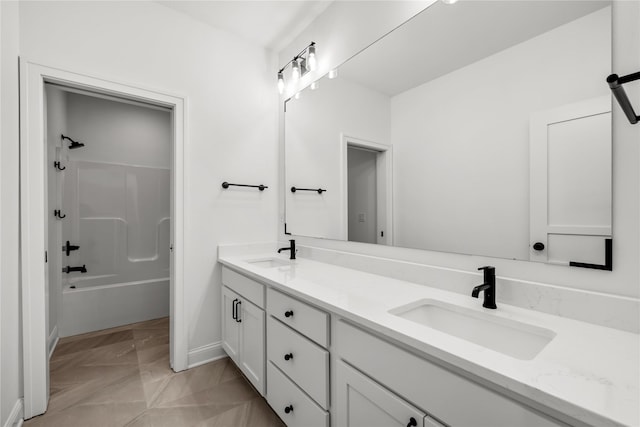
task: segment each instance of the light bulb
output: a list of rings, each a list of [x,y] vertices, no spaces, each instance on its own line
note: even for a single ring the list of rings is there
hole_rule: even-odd
[[[337,68],[335,69],[330,70],[328,74],[328,78],[331,79],[336,78],[338,75],[338,70]]]
[[[297,81],[300,77],[300,68],[297,57],[295,58],[292,63],[292,79],[293,81]]]
[[[311,90],[315,90],[319,87],[319,83],[316,81],[315,81],[311,83],[310,88]]]
[[[300,98],[300,92],[296,92],[294,96],[294,97],[296,100]]]
[[[277,85],[279,93],[282,94],[284,91],[285,84],[283,74],[282,72],[278,72],[278,81]]]
[[[316,49],[314,45],[311,45],[308,50],[308,59],[307,57],[308,69],[311,71],[315,71],[317,68]]]
[[[449,5],[456,3],[459,0],[442,0],[443,3]]]

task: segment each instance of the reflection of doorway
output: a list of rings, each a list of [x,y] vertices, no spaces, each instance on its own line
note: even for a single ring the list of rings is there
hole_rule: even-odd
[[[342,135],[343,165],[343,235],[346,240],[359,242],[392,245],[391,184],[391,168],[392,154],[391,147],[386,145]]]
[[[377,243],[377,184],[376,163],[379,152],[357,147],[347,146],[347,161],[348,201],[347,205],[348,213],[348,241],[368,243]]]

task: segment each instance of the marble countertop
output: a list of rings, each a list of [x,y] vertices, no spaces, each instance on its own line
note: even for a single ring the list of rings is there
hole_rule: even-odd
[[[550,343],[531,360],[521,360],[388,313],[389,310],[423,299],[431,299],[481,312],[488,310],[482,308],[482,296],[478,299],[467,296],[430,287],[306,259],[297,259],[288,265],[266,268],[246,261],[277,258],[290,262],[285,254],[279,256],[271,252],[260,254],[221,254],[219,262],[233,269],[391,338],[455,367],[585,423],[596,426],[640,426],[640,335],[498,303],[498,310],[491,310],[492,315],[552,330],[556,335]]]

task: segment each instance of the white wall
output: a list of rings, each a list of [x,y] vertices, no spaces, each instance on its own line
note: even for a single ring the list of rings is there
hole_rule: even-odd
[[[0,120],[1,124],[0,145],[0,201],[1,205],[0,240],[0,312],[1,316],[0,345],[0,426],[5,424],[22,395],[22,359],[20,325],[19,263],[18,259],[19,237],[19,209],[18,184],[19,180],[18,73],[19,32],[18,27],[18,2],[2,1],[0,5],[1,15],[0,32],[0,77]]]
[[[69,159],[77,161],[89,161],[150,167],[169,168],[171,160],[171,115],[168,110],[95,97],[70,92],[67,96],[68,120],[68,136],[77,141],[86,144],[83,148],[67,150]],[[64,140],[65,147],[70,146],[70,141]]]
[[[474,272],[477,267],[488,264],[496,266],[499,276],[545,283],[635,298],[640,297],[640,241],[639,218],[640,183],[638,170],[640,165],[640,126],[631,126],[618,107],[614,104],[613,115],[613,224],[614,246],[613,272],[596,271],[520,261],[404,249],[300,237],[298,243],[314,246],[386,257]],[[366,8],[367,4],[357,5],[347,2],[330,6],[326,14],[317,19],[310,28],[280,54],[281,63],[305,40],[314,39],[318,44],[318,52],[332,52],[323,64],[325,70],[339,65],[334,52],[340,52],[340,58],[348,57],[347,51],[354,54],[361,48],[364,38],[373,39],[372,34],[381,28],[400,24],[399,15],[390,13],[376,19],[364,20],[362,10],[358,11],[358,7]],[[613,71],[621,75],[636,72],[640,67],[640,58],[637,54],[640,50],[640,2],[615,1],[613,9]],[[634,105],[640,105],[640,89],[629,84],[627,91]],[[353,8],[338,19],[333,15],[337,9],[345,10]],[[401,9],[404,5],[395,3],[388,7]]]
[[[287,207],[286,219],[289,232],[310,236],[338,239],[346,239],[346,222],[345,211],[346,171],[340,171],[343,165],[342,135],[384,144],[388,143],[390,130],[389,125],[390,106],[388,97],[372,90],[343,79],[330,79],[324,78],[317,90],[304,90],[299,99],[291,99],[287,104],[286,121],[287,143],[286,148],[287,170],[285,190]],[[315,192],[289,192],[292,186],[303,188],[322,188],[328,190],[320,195]]]
[[[611,17],[609,8],[605,8],[564,25],[393,97],[391,101],[391,138],[394,148],[394,182],[395,244],[399,246],[527,260],[529,256],[529,122],[531,113],[561,106],[608,94],[608,86],[602,83],[602,76],[610,74],[611,52]],[[598,249],[603,248],[602,239],[598,239]]]
[[[272,76],[277,67],[272,54],[225,32],[214,29],[154,2],[20,2],[20,50],[23,57],[34,62],[143,87],[187,96],[187,136],[185,144],[185,257],[185,308],[189,350],[214,345],[220,342],[220,269],[216,263],[218,243],[273,240],[276,235],[277,153],[276,103],[277,95]],[[247,192],[221,189],[222,181],[270,185],[265,192]]]

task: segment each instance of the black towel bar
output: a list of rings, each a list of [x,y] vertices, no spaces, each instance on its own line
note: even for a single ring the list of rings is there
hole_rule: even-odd
[[[592,269],[612,271],[613,258],[612,251],[612,239],[608,237],[605,241],[605,264],[598,264],[586,263],[570,261],[568,265],[575,267],[588,268]]]
[[[222,188],[226,189],[232,186],[244,187],[257,188],[261,191],[270,187],[260,184],[261,185],[257,185],[236,184],[229,183],[225,181],[225,182],[222,183]]]
[[[635,73],[620,77],[616,74],[612,74],[607,77],[607,82],[614,96],[631,124],[637,124],[640,119],[640,116],[637,116],[622,85],[640,79],[640,71]]]
[[[319,193],[317,194],[322,194],[322,193],[327,191],[326,189],[322,189],[320,188],[316,189],[304,188],[298,188],[294,186],[289,190],[293,193],[297,192],[298,191],[311,191]]]

